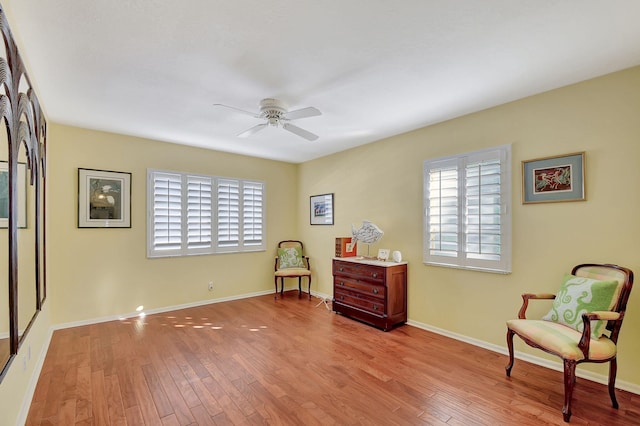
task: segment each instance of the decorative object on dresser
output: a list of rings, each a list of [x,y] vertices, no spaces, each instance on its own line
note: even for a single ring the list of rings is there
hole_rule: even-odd
[[[352,224],[352,244],[355,244],[358,240],[366,244],[367,244],[367,258],[369,258],[369,251],[370,245],[380,240],[384,234],[384,233],[378,226],[371,222],[367,220],[363,220],[362,226],[356,230]]]
[[[407,262],[398,263],[364,259],[350,258],[333,258],[334,295],[332,307],[335,312],[352,318],[387,331],[395,326],[403,324],[407,321]]]
[[[310,262],[309,257],[303,254],[303,242],[296,240],[285,240],[279,242],[277,248],[277,254],[275,258],[274,272],[275,293],[274,298],[277,299],[278,287],[278,279],[280,279],[281,287],[281,297],[283,296],[284,290],[284,278],[298,278],[298,285],[299,291],[298,296],[301,297],[302,291],[302,277],[305,276],[308,278],[308,293],[309,301],[311,298],[311,279]]]
[[[389,249],[379,249],[378,251],[377,260],[384,261],[386,262],[388,260],[389,256]]]
[[[335,245],[335,257],[352,257],[357,255],[357,243],[352,243],[352,237],[337,237]]]

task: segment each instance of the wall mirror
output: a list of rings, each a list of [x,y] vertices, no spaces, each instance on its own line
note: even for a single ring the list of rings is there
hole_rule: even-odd
[[[0,5],[0,29],[3,40],[0,47],[0,118],[3,124],[0,128],[0,381],[4,377],[11,363],[41,308],[46,296],[45,267],[46,252],[45,215],[45,173],[46,124],[37,98],[33,90],[7,23],[4,11]]]
[[[8,362],[10,356],[9,321],[10,317],[9,312],[9,297],[8,273],[9,258],[8,247],[9,242],[8,235],[8,217],[9,211],[8,188],[8,136],[7,132],[6,121],[2,120],[0,127],[0,237],[0,369],[4,369]],[[2,93],[4,90],[4,84],[0,89]],[[2,96],[7,96],[3,92]]]

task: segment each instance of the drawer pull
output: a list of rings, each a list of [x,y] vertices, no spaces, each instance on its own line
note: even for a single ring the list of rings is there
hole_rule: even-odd
[[[338,283],[340,286],[344,286],[344,282],[340,282]]]
[[[375,288],[372,290],[374,294],[378,294],[379,292],[380,291],[376,288]]]
[[[373,278],[377,278],[378,274],[377,273],[373,273],[372,276]]]
[[[344,300],[344,296],[341,295],[339,298],[341,299],[339,300]]]
[[[343,267],[339,267],[339,271],[342,272],[344,271],[344,268]]]
[[[378,306],[377,305],[373,305],[373,310],[377,311],[378,310]]]

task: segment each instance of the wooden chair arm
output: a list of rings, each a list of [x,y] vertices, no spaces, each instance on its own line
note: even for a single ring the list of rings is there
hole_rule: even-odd
[[[546,293],[524,293],[522,295],[523,303],[518,313],[518,319],[526,319],[526,311],[528,307],[528,302],[530,299],[537,300],[550,300],[555,299],[556,296],[554,294]]]
[[[594,311],[594,312],[583,314],[588,316],[589,321],[595,320],[614,321],[623,319],[624,314],[623,312],[607,311]]]
[[[308,256],[304,256],[302,257],[306,260],[307,268],[309,271],[310,269],[310,258]]]
[[[596,311],[582,314],[583,326],[583,330],[581,338],[578,344],[579,349],[588,360],[589,349],[591,337],[591,321],[596,320],[603,320],[607,321],[614,320],[621,320],[625,314],[613,311]]]

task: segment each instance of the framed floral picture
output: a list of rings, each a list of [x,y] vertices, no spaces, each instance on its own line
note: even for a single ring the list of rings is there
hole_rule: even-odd
[[[585,152],[579,152],[565,155],[534,159],[522,162],[522,179],[523,183],[522,196],[523,204],[552,202],[585,201],[585,178],[584,174],[585,160]]]
[[[131,228],[131,173],[78,168],[78,228]]]

